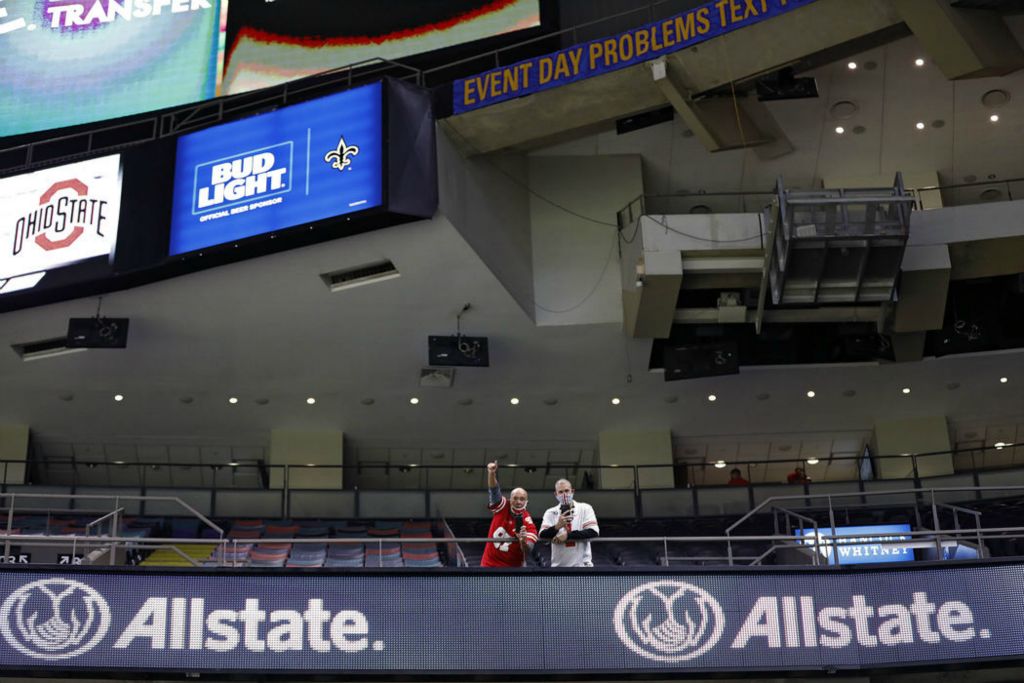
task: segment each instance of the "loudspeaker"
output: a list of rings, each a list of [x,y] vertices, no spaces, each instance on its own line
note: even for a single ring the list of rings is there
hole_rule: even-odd
[[[129,322],[129,318],[69,318],[66,348],[126,348],[127,340]]]
[[[459,336],[428,336],[428,356],[430,365],[441,366],[456,366],[489,367],[489,360],[488,339],[484,337]]]
[[[739,373],[737,346],[735,342],[721,342],[713,344],[670,345],[665,347],[663,359],[665,381],[671,381],[701,377],[735,374]]]

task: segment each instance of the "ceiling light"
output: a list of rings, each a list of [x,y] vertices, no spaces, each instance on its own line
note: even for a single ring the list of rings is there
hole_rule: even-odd
[[[1000,118],[998,114],[991,114],[989,118],[990,122],[994,122],[992,123],[998,122]]]
[[[901,389],[901,392],[905,395],[909,394],[911,393],[911,389],[909,387],[905,387]]]
[[[857,68],[857,63],[853,61],[849,62],[848,62],[847,66],[849,70],[856,70]]]
[[[239,463],[237,462],[232,461],[227,463],[229,467],[235,467],[239,466]]]
[[[999,382],[1004,384],[1008,382],[1008,378],[1006,377],[1000,377]]]
[[[844,133],[845,133],[845,128],[841,126],[837,126],[835,129],[835,133],[840,135]]]
[[[238,398],[236,397],[229,397],[228,402],[231,404],[237,404],[238,402]]]
[[[923,122],[916,122],[915,127],[919,130],[923,130],[925,127],[925,123]]]
[[[924,65],[926,61],[922,58],[916,58],[914,62],[915,66],[920,67]]]
[[[511,405],[518,405],[520,401],[518,397],[512,397],[509,401]]]
[[[409,399],[410,404],[415,405],[419,404],[419,400],[417,397],[413,397]]]
[[[118,465],[124,465],[125,463],[125,461],[121,460],[115,460],[114,459],[113,464]]]
[[[709,394],[711,395],[708,395],[707,399],[709,402],[713,402],[717,400],[717,396],[713,394]]]
[[[621,399],[617,397],[615,397],[611,399],[612,406],[613,405],[618,405],[621,403]]]
[[[811,390],[806,391],[806,396],[809,398],[814,398],[816,395],[815,391]]]
[[[727,463],[723,460],[719,460],[714,463],[714,467],[718,469],[722,469],[726,467]]]
[[[305,402],[309,405],[313,405],[316,403],[316,399],[313,397],[308,397]]]
[[[1007,444],[1004,442],[995,442],[994,447],[998,450],[1002,450]]]
[[[820,462],[818,458],[814,457],[806,459],[806,463],[809,465],[815,465],[819,463]]]
[[[124,397],[124,396],[120,394],[115,394],[114,399],[115,401],[119,402],[123,401]]]

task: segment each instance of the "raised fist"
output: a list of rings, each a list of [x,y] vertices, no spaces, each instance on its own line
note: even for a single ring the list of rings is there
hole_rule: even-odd
[[[487,464],[487,468],[489,472],[496,472],[498,468],[498,464],[495,460],[495,462],[491,462]]]

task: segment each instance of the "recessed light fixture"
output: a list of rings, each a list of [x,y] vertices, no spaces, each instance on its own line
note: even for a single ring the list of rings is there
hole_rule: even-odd
[[[1000,377],[999,380],[1000,383],[1004,383],[1004,384],[1008,382],[1008,378],[1006,377]]]
[[[709,402],[713,402],[717,400],[717,396],[714,394],[710,394],[706,397]]]
[[[227,463],[229,467],[235,467],[239,466],[239,463],[237,462],[232,461]]]
[[[121,394],[117,394],[113,397],[116,402],[120,402],[124,400],[124,396]]]
[[[902,394],[906,395],[911,393],[911,389],[908,387],[903,387],[901,390]]]
[[[237,404],[239,399],[236,397],[229,397],[228,402],[231,404]]]
[[[113,464],[118,465],[124,465],[125,463],[125,461],[121,460],[115,460],[114,459]]]
[[[845,133],[845,128],[842,126],[836,126],[834,130],[835,130],[835,133],[841,135]]]
[[[1001,450],[1006,446],[1006,442],[997,442],[993,445],[997,450]]]
[[[919,57],[914,60],[914,62],[915,66],[920,67],[924,66],[925,62],[925,60],[924,59]]]
[[[989,118],[990,122],[994,122],[992,123],[998,122],[1000,118],[998,114],[991,114]]]
[[[925,127],[925,123],[920,121],[915,124],[915,127],[919,130],[923,130]]]
[[[807,465],[815,465],[819,463],[820,461],[819,459],[815,457],[811,457],[806,460]]]
[[[805,395],[809,398],[813,398],[817,395],[816,394],[814,390],[808,390]]]
[[[416,397],[411,397],[409,400],[410,404],[415,405],[419,404],[419,399]]]
[[[309,405],[313,405],[316,403],[316,399],[313,397],[308,397],[305,402]]]
[[[856,62],[852,61],[848,62],[847,66],[849,70],[856,70],[858,66]]]
[[[723,460],[719,460],[714,463],[714,467],[718,469],[724,469],[727,465],[727,463]]]
[[[512,397],[509,401],[511,405],[518,405],[520,401],[520,399],[516,397]]]
[[[613,397],[611,400],[612,405],[618,405],[621,403],[621,399],[617,397]]]

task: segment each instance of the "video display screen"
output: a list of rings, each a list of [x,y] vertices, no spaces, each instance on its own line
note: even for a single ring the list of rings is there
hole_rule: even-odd
[[[0,0],[0,137],[105,120],[204,100],[216,96],[222,3],[228,0]]]
[[[527,674],[591,675],[844,669],[956,663],[1023,656],[1024,565],[1012,562],[939,565],[876,569],[795,571],[751,569],[713,572],[583,573],[494,572],[357,574],[159,573],[134,571],[28,571],[10,566],[0,574],[0,665],[7,674],[20,670],[144,672],[148,671],[284,673],[322,675],[457,673],[490,675]],[[515,616],[515,646],[508,645],[510,614]],[[579,636],[567,647],[566,630]]]
[[[279,84],[316,73],[375,58],[394,60],[540,25],[539,0],[344,0],[277,0],[273,2],[234,2],[228,18],[228,49],[224,77],[224,93],[231,94]]]
[[[380,206],[383,201],[382,86],[376,83],[185,135],[178,139],[169,254],[176,255],[269,232]]]
[[[114,155],[0,179],[0,278],[0,295],[31,289],[50,271],[96,257],[112,258],[117,239],[121,205],[122,171],[120,155]]]
[[[906,562],[915,560],[913,547],[900,547],[896,544],[882,541],[903,541],[909,543],[914,539],[909,534],[912,527],[908,524],[887,524],[885,525],[845,526],[836,527],[834,535],[838,537],[833,542],[820,536],[833,536],[833,530],[827,526],[819,528],[816,538],[814,529],[798,529],[794,531],[804,544],[816,546],[819,553],[826,559],[828,564],[836,564],[836,554],[840,565],[897,562]]]

